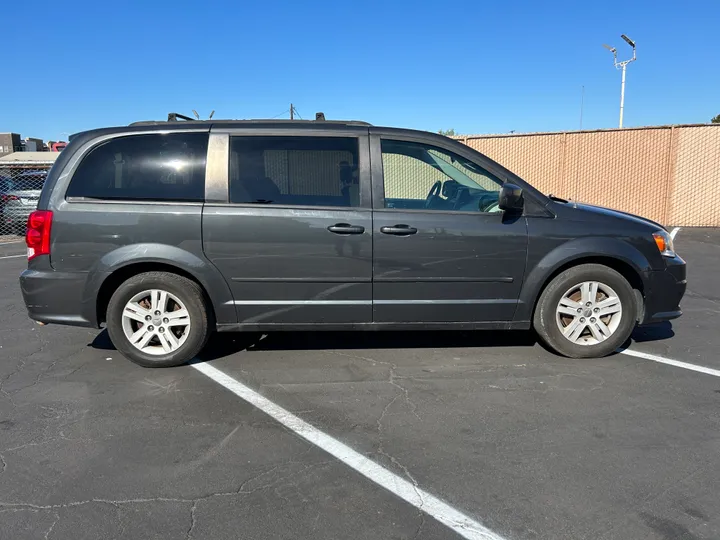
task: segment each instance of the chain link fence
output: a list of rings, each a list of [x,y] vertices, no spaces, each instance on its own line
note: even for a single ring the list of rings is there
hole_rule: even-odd
[[[37,206],[41,191],[48,173],[54,162],[9,162],[0,164],[0,241],[6,239],[13,240],[24,235],[28,216]]]
[[[460,141],[481,152],[511,170],[543,192],[578,201],[612,208],[646,217],[667,226],[720,227],[720,124],[703,124],[591,131],[510,135],[485,135],[458,137]]]

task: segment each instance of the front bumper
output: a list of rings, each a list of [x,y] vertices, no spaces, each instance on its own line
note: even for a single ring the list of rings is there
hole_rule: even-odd
[[[25,270],[20,277],[21,292],[30,318],[39,322],[88,327],[98,327],[94,315],[94,300],[90,298],[84,298],[87,274],[75,272],[59,272],[45,268]]]
[[[686,262],[681,258],[677,256],[671,259],[666,259],[666,269],[658,271],[651,271],[646,274],[645,286],[644,312],[640,324],[649,324],[674,319],[681,316],[680,302],[686,290],[687,285],[686,274]]]

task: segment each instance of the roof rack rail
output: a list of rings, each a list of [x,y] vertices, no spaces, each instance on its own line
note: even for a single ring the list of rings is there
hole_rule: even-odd
[[[240,120],[224,119],[222,120],[212,119],[215,111],[212,111],[208,119],[193,118],[179,113],[172,112],[167,114],[167,120],[160,120],[140,121],[132,122],[130,126],[153,125],[159,125],[178,122],[182,123],[189,122],[200,124],[206,123],[210,123],[214,125],[227,125],[231,124],[248,125],[265,123],[274,124],[281,124],[310,125],[318,123],[336,124],[354,126],[370,126],[371,124],[367,122],[354,120],[327,120],[323,112],[316,113],[314,120],[261,119],[248,119]]]
[[[196,121],[196,119],[178,113],[170,112],[172,113],[168,113],[167,121],[170,122],[174,122],[179,120],[192,121]]]

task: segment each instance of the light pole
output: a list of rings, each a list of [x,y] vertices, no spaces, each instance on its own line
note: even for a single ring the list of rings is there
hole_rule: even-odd
[[[619,123],[619,127],[623,128],[624,99],[625,91],[626,70],[627,64],[628,64],[636,60],[636,43],[624,34],[620,37],[629,44],[632,48],[633,53],[632,58],[624,61],[618,62],[616,48],[615,48],[605,44],[602,45],[613,54],[614,65],[616,69],[622,69],[621,89],[620,108]]]

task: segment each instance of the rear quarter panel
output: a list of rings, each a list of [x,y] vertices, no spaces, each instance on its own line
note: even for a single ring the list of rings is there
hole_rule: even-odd
[[[56,271],[68,273],[82,273],[86,275],[86,286],[81,300],[83,315],[91,321],[95,319],[96,296],[102,284],[113,272],[130,264],[155,262],[174,266],[192,275],[204,286],[214,306],[218,322],[236,322],[234,306],[225,304],[232,298],[227,284],[218,271],[205,257],[202,250],[201,223],[203,205],[199,203],[83,202],[60,201],[54,208],[51,243],[51,265]]]

